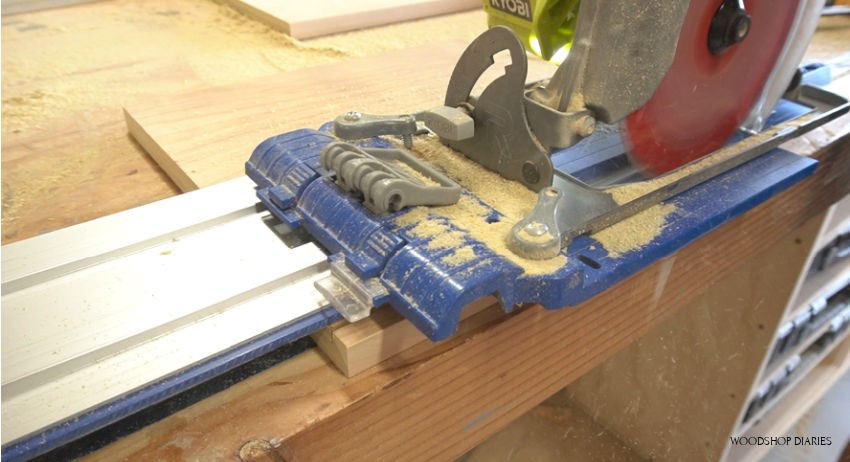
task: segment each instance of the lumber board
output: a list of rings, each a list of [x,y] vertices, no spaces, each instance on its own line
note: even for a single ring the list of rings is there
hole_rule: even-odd
[[[465,11],[481,7],[480,0],[360,0],[356,1],[338,0],[316,0],[309,2],[290,2],[275,0],[225,0],[226,4],[247,16],[299,39],[303,39],[367,28],[434,16]]]
[[[446,41],[425,46],[383,53],[241,82],[237,84],[202,89],[150,100],[125,108],[126,122],[130,133],[184,192],[231,179],[244,173],[244,163],[258,144],[270,136],[301,128],[315,128],[345,112],[355,110],[373,114],[401,114],[430,108],[442,104],[451,71],[467,44],[461,41]],[[551,75],[555,66],[537,59],[530,60],[529,78],[536,80]]]
[[[393,309],[384,308],[375,311],[368,317],[354,323],[341,321],[311,334],[317,345],[328,357],[347,377],[351,377],[423,341],[427,341],[427,337],[416,327]],[[476,323],[460,323],[459,332],[475,328],[481,323],[488,322],[502,312],[494,297],[484,297],[465,307],[461,313],[461,321],[474,316],[487,309],[493,312],[488,316],[476,316]]]
[[[830,145],[814,154],[822,164],[813,176],[619,284],[575,308],[551,311],[532,305],[459,338],[435,345],[421,344],[349,380],[313,352],[258,375],[92,455],[91,459],[163,460],[214,459],[236,454],[241,446],[253,440],[267,440],[287,460],[453,460],[637,339],[668,315],[695,299],[740,265],[757,256],[850,192],[850,141],[846,126]]]

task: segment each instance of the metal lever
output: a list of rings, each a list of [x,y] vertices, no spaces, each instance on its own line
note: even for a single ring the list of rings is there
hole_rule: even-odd
[[[354,140],[384,135],[395,135],[403,137],[405,148],[412,149],[413,136],[418,130],[416,119],[413,115],[399,115],[387,116],[366,114],[354,111],[350,111],[334,119],[334,134],[341,139]]]

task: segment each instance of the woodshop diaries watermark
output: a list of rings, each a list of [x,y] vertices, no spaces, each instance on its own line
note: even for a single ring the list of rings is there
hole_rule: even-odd
[[[833,444],[830,436],[806,436],[808,437],[794,436],[769,437],[761,436],[739,436],[735,437],[730,437],[731,445],[754,446],[829,446]]]

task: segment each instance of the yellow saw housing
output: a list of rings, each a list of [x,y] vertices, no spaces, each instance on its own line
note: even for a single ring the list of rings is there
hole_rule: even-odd
[[[572,42],[579,8],[580,0],[484,0],[483,4],[488,16],[488,23],[490,27],[500,25],[509,27],[517,34],[528,49],[545,59],[560,63],[564,60]]]

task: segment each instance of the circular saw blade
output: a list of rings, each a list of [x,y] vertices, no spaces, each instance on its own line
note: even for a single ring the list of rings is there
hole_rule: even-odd
[[[731,137],[747,115],[759,96],[771,73],[793,26],[798,8],[799,0],[751,0],[746,2],[746,9],[751,18],[750,32],[743,41],[718,54],[712,54],[708,46],[708,37],[711,21],[723,0],[692,0],[681,30],[673,63],[653,95],[646,104],[631,114],[622,122],[625,145],[633,163],[647,174],[656,175],[672,170],[719,148]]]

